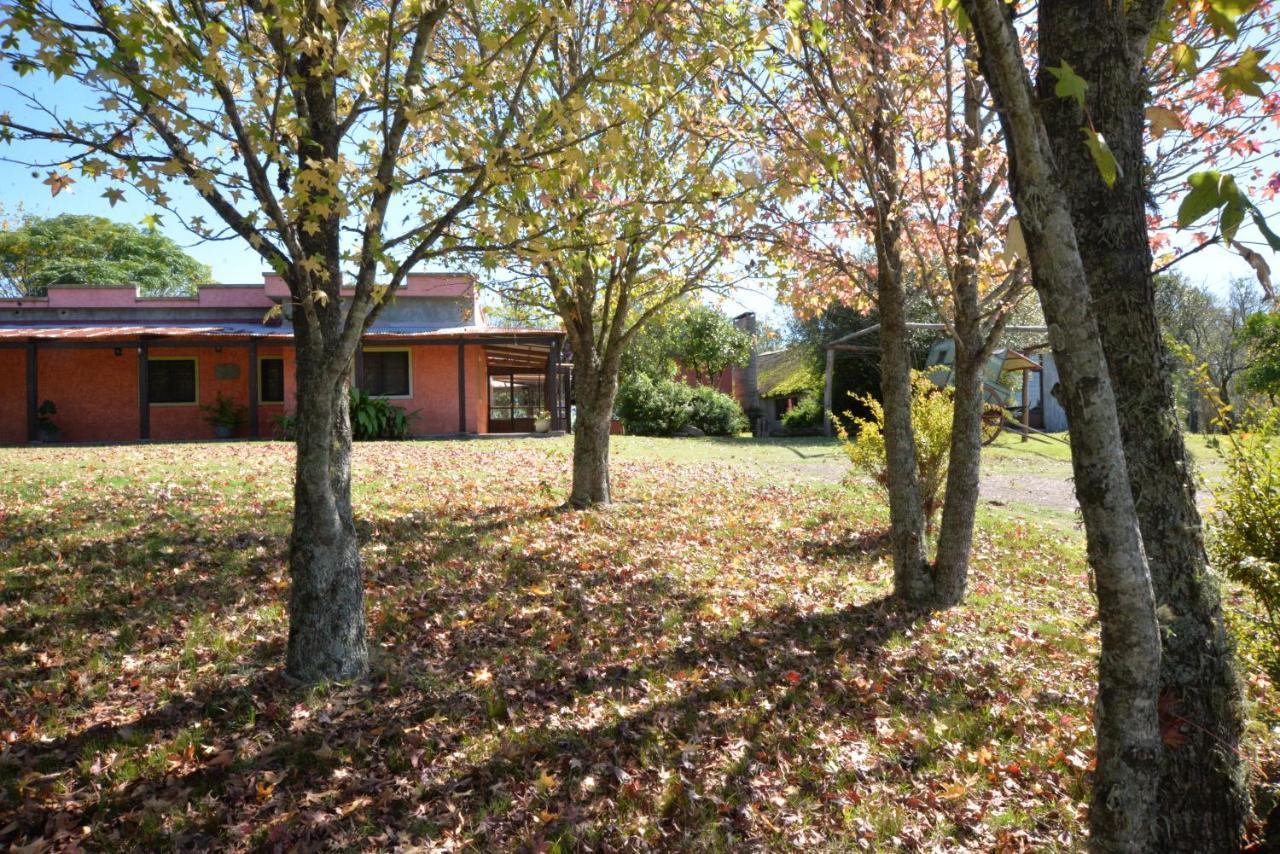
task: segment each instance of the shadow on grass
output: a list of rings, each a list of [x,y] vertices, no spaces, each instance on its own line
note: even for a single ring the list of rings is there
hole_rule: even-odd
[[[814,614],[780,611],[724,637],[699,639],[627,667],[549,686],[561,707],[616,693],[620,687],[662,675],[693,674],[657,703],[640,703],[608,720],[585,727],[530,715],[530,704],[494,711],[494,699],[545,690],[537,673],[511,670],[484,687],[419,695],[416,703],[403,703],[418,670],[411,664],[361,685],[323,691],[325,712],[297,721],[310,693],[287,687],[266,663],[278,649],[260,649],[253,656],[264,668],[245,685],[206,685],[125,723],[96,726],[60,740],[12,747],[8,760],[53,777],[68,765],[145,738],[201,727],[210,754],[198,768],[105,792],[78,817],[94,825],[95,840],[186,847],[227,845],[229,825],[284,816],[255,837],[255,844],[311,849],[351,845],[354,826],[373,821],[399,830],[368,840],[377,845],[446,838],[461,821],[478,844],[497,849],[536,849],[551,841],[612,849],[636,842],[613,830],[610,814],[642,809],[654,815],[653,842],[666,846],[726,847],[747,843],[756,774],[773,772],[790,752],[806,750],[797,728],[843,718],[861,727],[876,717],[872,696],[840,676],[850,663],[874,663],[886,639],[910,629],[922,615],[903,612],[889,599],[879,599],[841,610]],[[173,834],[147,828],[146,816],[171,798],[208,807]],[[7,813],[29,837],[55,831],[60,819],[27,790],[26,802]],[[692,756],[707,751],[737,756],[729,767],[713,773]],[[489,733],[489,744],[458,761],[470,742]],[[526,721],[516,734],[493,734],[494,725]],[[867,769],[850,768],[846,785],[855,786]],[[905,774],[915,760],[908,752],[895,757]],[[456,725],[426,734],[443,715]]]
[[[726,620],[706,614],[743,600],[712,601],[670,566],[698,556],[664,540],[664,515],[685,516],[677,501],[669,508],[655,503],[629,521],[617,511],[574,514],[549,506],[444,507],[361,520],[375,657],[375,675],[366,683],[306,690],[286,686],[278,675],[283,631],[249,627],[245,645],[227,656],[213,649],[175,655],[191,619],[230,624],[254,608],[281,601],[282,537],[257,538],[235,523],[197,533],[167,521],[65,549],[59,564],[36,542],[13,560],[41,566],[1,600],[17,618],[3,634],[0,728],[9,743],[0,754],[0,846],[44,840],[123,849],[387,849],[425,843],[505,850],[540,847],[552,841],[585,848],[729,848],[761,844],[761,791],[789,792],[797,815],[852,809],[853,796],[833,803],[829,791],[856,791],[868,775],[908,780],[920,758],[908,744],[883,750],[875,768],[847,762],[827,771],[806,734],[831,727],[870,740],[891,701],[896,713],[927,715],[943,704],[964,709],[979,703],[960,688],[924,692],[908,678],[865,681],[856,674],[877,671],[889,639],[912,631],[920,617],[882,598],[840,609],[750,608]],[[883,549],[883,533],[874,531],[827,543],[816,537],[798,545],[808,563],[835,568]],[[654,549],[626,563],[609,557],[630,544],[610,527],[626,522]],[[564,537],[597,539],[596,550],[569,550]],[[773,529],[739,531],[744,548]],[[261,544],[267,557],[244,559]],[[82,569],[102,565],[102,578]]]

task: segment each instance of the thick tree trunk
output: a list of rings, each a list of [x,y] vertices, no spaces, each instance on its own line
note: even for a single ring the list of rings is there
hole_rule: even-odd
[[[1052,81],[1041,78],[1046,126],[1061,168],[1114,388],[1130,481],[1162,625],[1161,710],[1164,731],[1155,840],[1160,851],[1237,851],[1250,807],[1238,750],[1243,727],[1242,693],[1223,619],[1217,582],[1207,566],[1193,478],[1175,407],[1171,365],[1156,317],[1154,280],[1146,215],[1144,129],[1147,92],[1144,74],[1145,50],[1152,20],[1141,20],[1141,4],[1119,5],[1103,0],[1041,0],[1039,37],[1042,68],[1067,62],[1088,81],[1087,102],[1093,124],[1105,136],[1121,167],[1115,186],[1106,187],[1081,141],[1082,114],[1075,102],[1052,98]]]
[[[1101,851],[1151,851],[1161,750],[1157,703],[1160,668],[1160,638],[1153,595],[1128,478],[1113,390],[1095,319],[1090,308],[1089,290],[1065,193],[1023,63],[1008,6],[1000,0],[962,0],[977,35],[981,67],[996,100],[1010,155],[1010,181],[1061,379],[1063,401],[1069,420],[1075,488],[1086,526],[1088,559],[1095,576],[1102,632],[1097,711],[1097,777],[1090,811],[1091,847]]]
[[[965,346],[957,341],[954,368],[954,402],[946,489],[934,567],[935,603],[942,608],[960,604],[965,596],[970,553],[972,546],[979,489],[981,450],[981,419],[983,411],[982,371],[986,353],[981,347]]]
[[[310,352],[304,328],[298,334],[297,452],[293,525],[289,550],[291,582],[290,621],[286,668],[290,677],[309,683],[325,680],[347,680],[362,677],[369,669],[361,565],[351,503],[351,430],[347,402],[348,370],[337,385],[326,381],[321,354]]]
[[[609,455],[610,429],[614,402],[617,391],[617,370],[610,372],[605,367],[587,363],[575,368],[575,398],[577,413],[574,429],[574,438],[571,493],[568,504],[579,509],[610,502]]]

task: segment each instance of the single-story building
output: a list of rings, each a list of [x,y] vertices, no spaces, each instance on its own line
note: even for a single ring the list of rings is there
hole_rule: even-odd
[[[821,381],[816,375],[806,350],[800,346],[755,355],[761,416],[766,424],[757,431],[766,435],[781,428],[782,418],[804,398],[816,393]]]
[[[271,437],[276,418],[295,409],[294,349],[288,288],[278,276],[268,275],[259,285],[206,285],[191,297],[141,297],[130,287],[51,286],[43,297],[0,298],[0,443],[18,443],[37,438],[41,404],[52,401],[61,438],[70,442],[201,439],[214,436],[200,409],[222,395],[245,407],[248,415],[238,434],[243,437]],[[411,436],[528,432],[540,409],[552,412],[552,429],[564,429],[569,419],[569,374],[562,330],[490,327],[485,323],[474,279],[463,274],[411,274],[365,336],[356,358],[354,385],[407,410]]]

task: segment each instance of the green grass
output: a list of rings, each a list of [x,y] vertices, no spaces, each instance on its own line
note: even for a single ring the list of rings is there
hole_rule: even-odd
[[[613,448],[614,507],[583,513],[564,512],[570,447],[566,439],[358,445],[354,489],[376,672],[363,685],[294,689],[279,677],[285,638],[292,447],[274,443],[0,449],[0,739],[0,844],[121,849],[319,847],[369,850],[419,846],[496,850],[547,848],[1076,850],[1082,843],[1097,636],[1078,530],[1048,526],[1002,507],[984,509],[967,605],[936,616],[902,614],[887,601],[886,509],[869,489],[833,485],[819,467],[845,465],[836,445],[827,441],[656,440],[622,437]],[[1250,760],[1270,768],[1274,736],[1263,726]],[[1272,703],[1269,684],[1253,681],[1257,702]]]

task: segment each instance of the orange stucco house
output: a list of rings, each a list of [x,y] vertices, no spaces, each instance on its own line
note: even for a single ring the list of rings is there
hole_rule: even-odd
[[[237,432],[242,438],[271,437],[277,417],[294,409],[294,352],[287,286],[269,274],[261,285],[203,285],[193,297],[146,298],[127,287],[51,286],[44,297],[0,298],[0,443],[21,443],[37,438],[41,403],[52,401],[62,442],[205,439],[215,435],[199,409],[222,395],[243,405],[249,414]],[[560,330],[492,327],[484,322],[475,281],[467,275],[411,274],[365,336],[356,358],[355,385],[408,410],[412,436],[528,432],[539,410],[551,411],[553,431],[566,425],[570,384]]]

